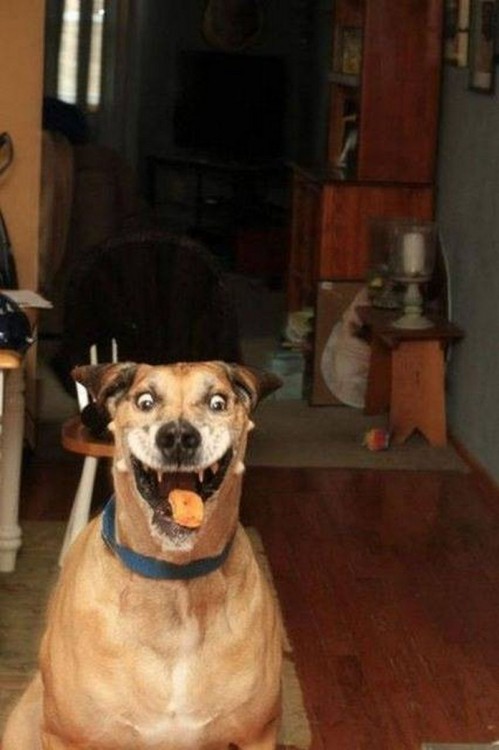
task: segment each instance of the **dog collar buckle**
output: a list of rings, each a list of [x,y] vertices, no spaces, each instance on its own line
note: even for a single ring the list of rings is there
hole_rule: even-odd
[[[189,580],[206,575],[219,569],[227,559],[233,542],[233,536],[219,555],[213,557],[201,558],[185,564],[178,564],[136,553],[131,549],[120,544],[116,541],[115,528],[115,500],[113,495],[106,504],[102,516],[102,526],[101,533],[104,541],[108,547],[130,571],[147,578],[163,580]]]

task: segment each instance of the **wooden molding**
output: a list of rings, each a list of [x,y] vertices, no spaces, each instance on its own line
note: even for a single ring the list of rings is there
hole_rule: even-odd
[[[474,475],[478,483],[483,490],[494,495],[499,499],[499,483],[494,479],[490,473],[466,447],[451,433],[449,433],[449,441],[463,461],[467,464]]]

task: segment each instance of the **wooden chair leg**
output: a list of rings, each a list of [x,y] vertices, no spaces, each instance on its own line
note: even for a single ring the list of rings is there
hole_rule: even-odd
[[[66,531],[59,559],[59,565],[63,564],[64,558],[69,547],[79,533],[88,522],[98,462],[98,458],[91,456],[87,456],[84,460],[80,481],[77,489]]]
[[[371,349],[368,378],[366,393],[364,413],[368,415],[372,415],[381,413],[387,410],[390,404],[391,362],[391,350],[376,338],[373,338],[371,342]]]
[[[444,355],[441,342],[435,340],[402,342],[392,352],[392,386],[390,416],[390,425],[394,443],[403,443],[415,430],[419,430],[428,440],[433,447],[445,446],[447,441],[446,431]]]

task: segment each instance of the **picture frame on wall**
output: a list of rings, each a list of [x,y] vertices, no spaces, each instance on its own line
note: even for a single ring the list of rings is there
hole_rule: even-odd
[[[495,86],[495,56],[497,25],[497,0],[472,0],[471,5],[470,34],[469,69],[469,89],[480,93],[493,94]]]
[[[340,73],[347,75],[360,75],[362,58],[362,30],[358,27],[347,27],[342,28],[341,38],[340,59]]]
[[[468,66],[469,44],[470,16],[470,0],[446,0],[445,5],[444,46],[444,56],[445,62],[458,67],[464,67]]]

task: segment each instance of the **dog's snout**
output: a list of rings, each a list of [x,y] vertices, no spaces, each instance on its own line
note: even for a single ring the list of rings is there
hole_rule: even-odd
[[[158,431],[156,441],[158,447],[166,458],[170,460],[174,459],[180,462],[183,460],[192,458],[201,443],[201,436],[198,430],[186,420],[173,421],[162,426]]]

